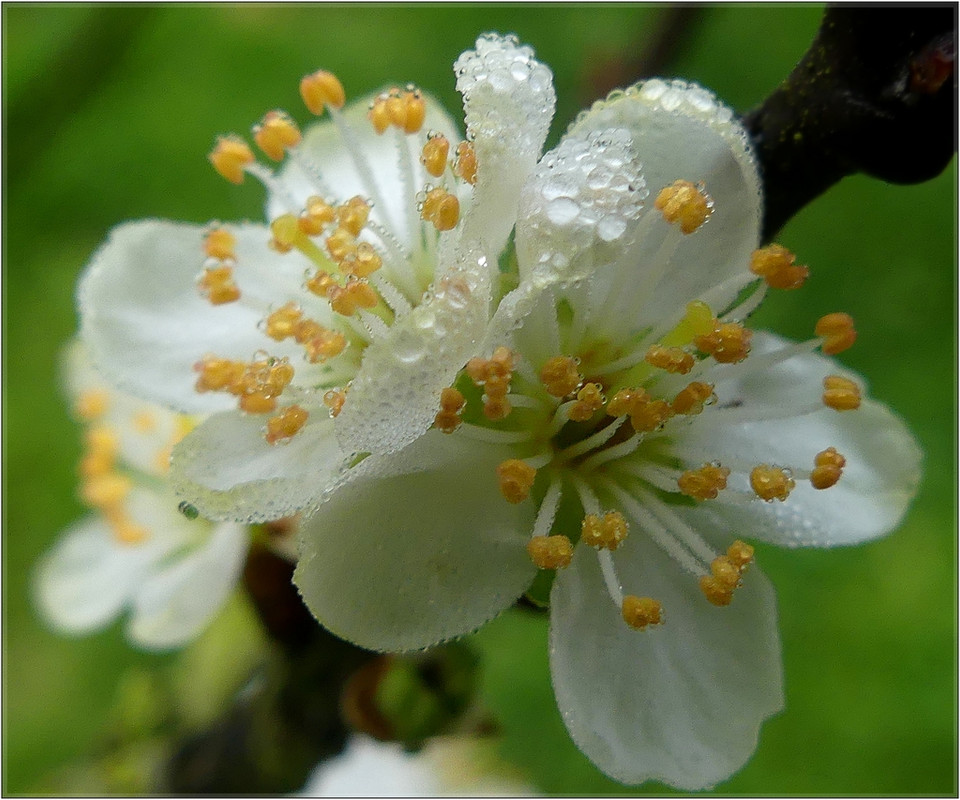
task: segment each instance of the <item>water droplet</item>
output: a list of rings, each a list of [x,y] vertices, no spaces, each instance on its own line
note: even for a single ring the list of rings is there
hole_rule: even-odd
[[[558,197],[547,204],[546,209],[546,215],[551,222],[561,226],[566,225],[575,220],[580,212],[580,205],[570,197]]]

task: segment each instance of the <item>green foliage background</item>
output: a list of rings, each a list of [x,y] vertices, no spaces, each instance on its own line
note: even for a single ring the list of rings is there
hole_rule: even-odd
[[[216,133],[245,130],[271,107],[285,107],[306,122],[296,91],[300,75],[321,66],[337,71],[352,97],[389,83],[412,80],[458,110],[451,63],[484,30],[515,31],[555,72],[559,101],[551,142],[592,95],[586,84],[587,69],[601,59],[628,57],[646,38],[658,9],[633,5],[483,6],[4,6],[5,231],[4,242],[4,794],[29,793],[56,767],[104,747],[102,732],[124,673],[172,664],[173,657],[138,653],[125,646],[120,628],[72,641],[46,631],[32,610],[29,594],[31,567],[63,528],[83,512],[73,492],[79,442],[58,387],[57,354],[76,328],[73,289],[76,277],[109,228],[122,220],[152,216],[195,221],[260,216],[261,194],[252,180],[238,190],[217,177],[204,159]],[[764,726],[755,759],[717,791],[738,794],[956,794],[956,702],[955,381],[956,165],[924,186],[896,187],[850,178],[798,216],[778,238],[812,268],[813,276],[801,293],[774,293],[757,317],[761,325],[803,339],[823,312],[846,309],[856,318],[861,340],[841,359],[868,377],[874,394],[907,418],[927,454],[924,486],[902,529],[883,541],[852,549],[798,552],[761,548],[758,559],[779,589],[786,672],[787,710]],[[549,688],[544,618],[514,612],[499,619],[475,637],[486,658],[484,695],[505,726],[504,753],[547,793],[634,793],[599,775],[568,741]],[[674,75],[702,82],[742,112],[769,93],[805,50],[819,23],[819,6],[736,6],[707,7],[673,66]],[[186,686],[206,681],[199,667],[181,681]]]

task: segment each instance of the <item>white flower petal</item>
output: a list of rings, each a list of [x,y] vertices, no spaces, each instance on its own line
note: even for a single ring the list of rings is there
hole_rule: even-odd
[[[524,548],[525,533],[532,528],[534,511],[530,503],[510,504],[499,493],[495,466],[509,455],[499,448],[478,448],[433,430],[402,452],[386,457],[370,457],[351,472],[301,528],[301,557],[294,578],[305,602],[321,623],[337,635],[372,650],[403,651],[420,649],[472,631],[510,605],[527,587],[536,572]]]
[[[170,473],[170,482],[175,492],[189,501],[206,518],[253,522],[273,520],[295,513],[316,502],[339,472],[343,456],[338,446],[327,408],[313,408],[303,428],[289,440],[269,445],[263,434],[269,415],[245,415],[239,412],[228,412],[210,417],[184,439],[174,450]]]
[[[338,116],[340,125],[327,118],[305,129],[296,157],[288,159],[277,177],[288,197],[271,191],[267,205],[268,220],[284,213],[299,213],[310,195],[319,195],[330,204],[342,203],[357,195],[372,201],[371,218],[383,225],[406,247],[410,247],[419,231],[411,230],[411,224],[419,226],[415,196],[428,182],[437,182],[428,176],[419,161],[423,138],[405,135],[391,128],[378,135],[367,117],[369,105],[377,95],[373,94],[351,103]],[[442,133],[453,145],[460,137],[456,124],[436,100],[425,93],[426,115],[422,130]]]
[[[628,785],[655,779],[688,791],[711,787],[737,771],[755,750],[760,723],[783,708],[781,663],[774,592],[759,570],[749,570],[730,607],[713,607],[700,592],[696,581],[640,535],[630,537],[614,558],[626,591],[655,598],[663,604],[664,624],[640,632],[629,628],[608,596],[595,552],[578,545],[571,567],[559,573],[551,594],[551,668],[558,705],[572,737],[583,752],[606,773]]]
[[[306,262],[293,253],[282,256],[266,246],[271,237],[266,227],[248,224],[228,226],[237,239],[234,276],[242,294],[239,301],[213,306],[201,295],[195,283],[205,261],[203,242],[206,227],[155,220],[147,220],[119,225],[95,255],[80,282],[78,300],[81,316],[81,337],[87,345],[97,369],[122,389],[186,413],[210,412],[231,407],[236,400],[222,393],[196,393],[193,366],[206,353],[248,361],[258,349],[266,349],[275,356],[300,354],[293,345],[273,341],[256,327],[272,304],[279,305],[299,295]]]
[[[126,630],[132,640],[143,646],[160,649],[177,647],[187,643],[203,629],[220,609],[235,586],[242,569],[249,541],[249,535],[244,527],[231,523],[220,523],[212,527],[209,541],[201,548],[148,577],[137,590],[133,599],[132,614]],[[194,525],[207,525],[197,520]]]
[[[488,320],[490,299],[489,266],[485,255],[476,247],[458,254],[458,262],[436,281],[432,297],[393,325],[383,338],[375,341],[366,349],[362,364],[351,384],[344,407],[334,422],[338,437],[345,452],[389,453],[398,450],[412,441],[430,427],[438,410],[441,390],[452,383],[458,371],[476,351]]]
[[[669,313],[735,274],[747,271],[750,254],[758,246],[762,205],[759,173],[749,140],[729,108],[721,104],[712,93],[692,83],[654,79],[610,96],[579,116],[565,136],[584,138],[589,132],[621,127],[632,135],[634,158],[640,162],[651,200],[664,187],[679,179],[703,183],[716,204],[712,215],[699,231],[683,236],[671,260],[676,267],[670,270],[643,310],[646,321],[655,323],[657,314]],[[636,243],[630,254],[639,271],[651,268],[661,236],[646,236]],[[715,301],[720,309],[737,294],[736,286]],[[649,202],[646,213],[659,214]]]
[[[555,99],[552,74],[549,68],[536,60],[532,48],[520,45],[515,37],[486,34],[477,39],[475,50],[464,52],[454,64],[458,90],[463,96],[467,136],[473,143],[477,158],[477,180],[472,204],[464,224],[464,234],[467,240],[480,239],[495,256],[504,246],[515,221],[520,190],[538,160],[554,113]]]
[[[883,536],[899,525],[920,483],[922,453],[903,421],[881,403],[865,399],[858,410],[841,412],[826,408],[808,415],[724,425],[723,409],[707,409],[669,450],[698,464],[726,459],[753,466],[764,464],[811,471],[816,454],[832,446],[847,459],[840,482],[828,489],[817,490],[801,478],[785,502],[756,500],[751,503],[729,500],[722,491],[715,500],[705,501],[694,508],[676,507],[676,511],[698,526],[721,527],[736,535],[758,538],[785,546],[825,546],[848,545]],[[717,384],[718,405],[741,403],[732,413],[746,414],[793,406],[808,394],[812,403],[817,403],[822,392],[822,378],[831,374],[851,375],[832,360],[816,354],[801,355],[742,380],[733,380]],[[787,343],[774,336],[762,333],[754,335],[755,353],[744,362]]]

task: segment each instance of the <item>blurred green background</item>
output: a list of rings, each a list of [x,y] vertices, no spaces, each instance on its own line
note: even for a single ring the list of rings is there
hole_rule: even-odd
[[[53,769],[105,747],[102,731],[123,676],[132,668],[171,667],[173,657],[136,653],[127,647],[118,628],[70,641],[46,631],[31,609],[30,572],[40,553],[83,511],[73,492],[79,441],[58,387],[57,356],[77,326],[72,294],[78,273],[111,226],[125,219],[153,216],[193,221],[260,216],[261,195],[254,181],[235,189],[213,173],[205,159],[215,134],[246,129],[271,107],[284,107],[306,122],[296,90],[301,75],[322,66],[338,73],[352,97],[391,82],[414,81],[457,111],[451,63],[484,30],[514,31],[554,70],[559,101],[551,142],[594,93],[587,77],[642,48],[660,8],[628,5],[504,6],[57,6],[3,6],[5,152],[4,307],[4,794],[30,793]],[[867,377],[875,395],[906,417],[927,455],[924,486],[902,529],[883,541],[850,550],[794,552],[762,547],[758,560],[779,589],[786,678],[787,710],[764,726],[754,760],[717,791],[736,794],[957,794],[955,455],[956,383],[956,163],[924,186],[894,187],[859,178],[846,180],[794,219],[778,239],[811,266],[813,276],[801,293],[774,293],[757,317],[761,325],[803,339],[821,314],[847,309],[856,319],[861,340],[841,359]],[[599,775],[568,741],[549,688],[545,619],[511,612],[474,637],[486,656],[485,698],[505,726],[504,752],[546,793],[637,793]],[[687,33],[668,72],[709,86],[742,112],[769,93],[803,53],[818,26],[819,6],[707,6]]]

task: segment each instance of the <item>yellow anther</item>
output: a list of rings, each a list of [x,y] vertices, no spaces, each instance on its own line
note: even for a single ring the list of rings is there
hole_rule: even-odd
[[[630,414],[632,410],[639,402],[643,402],[646,398],[646,392],[642,389],[622,389],[617,392],[607,405],[607,414],[611,416],[618,417]]]
[[[857,336],[853,319],[848,313],[836,312],[824,316],[819,319],[815,327],[815,334],[824,339],[821,348],[822,352],[828,355],[835,355],[848,349],[855,343]]]
[[[678,180],[671,185],[662,189],[656,199],[654,205],[663,215],[667,222],[678,225],[684,234],[692,233],[702,226],[713,212],[713,202],[703,189],[688,181]]]
[[[496,470],[501,493],[508,502],[516,504],[522,502],[528,498],[536,477],[536,469],[518,459],[508,459],[499,464]]]
[[[104,389],[94,389],[82,392],[77,398],[74,404],[74,413],[82,420],[90,421],[103,416],[109,408],[111,397],[110,393]]]
[[[711,575],[707,576],[701,576],[699,580],[699,586],[702,592],[710,603],[717,606],[724,606],[729,605],[732,600],[733,594],[733,590],[728,587]]]
[[[382,259],[370,243],[361,241],[357,246],[356,252],[345,257],[339,264],[340,271],[344,274],[362,278],[371,275],[382,267]]]
[[[672,411],[676,414],[689,415],[695,415],[702,412],[705,404],[713,395],[713,385],[706,383],[694,381],[678,393],[671,404]]]
[[[554,397],[564,397],[577,390],[582,382],[583,378],[578,369],[578,364],[574,358],[567,356],[556,356],[545,362],[540,372],[540,379],[546,388],[547,392]]]
[[[225,228],[219,227],[209,231],[204,238],[204,252],[208,257],[223,260],[231,259],[235,258],[235,247],[236,241],[234,236]]]
[[[440,409],[435,417],[434,426],[443,432],[449,434],[454,432],[461,424],[461,413],[466,403],[463,394],[453,387],[447,387],[442,390],[440,400]]]
[[[382,95],[373,100],[368,111],[368,118],[377,134],[382,135],[392,123],[391,115],[388,109],[386,95]]]
[[[512,406],[510,402],[505,395],[492,396],[486,395],[484,397],[483,413],[485,417],[493,421],[498,421],[507,417],[512,412]]]
[[[336,209],[340,229],[345,230],[354,236],[358,235],[368,220],[370,211],[370,205],[362,196],[355,196]]]
[[[426,104],[421,93],[417,90],[404,92],[405,111],[404,120],[402,127],[405,133],[410,134],[416,133],[420,131],[425,120],[426,112]]]
[[[308,417],[308,412],[298,405],[292,405],[282,410],[279,415],[269,418],[265,438],[268,443],[274,444],[282,440],[288,440],[301,430],[305,424]]]
[[[475,384],[485,386],[489,396],[501,397],[506,394],[515,364],[515,357],[511,350],[504,346],[500,346],[494,352],[490,359],[476,357],[469,360],[465,367],[465,371]]]
[[[273,312],[266,318],[265,333],[276,341],[281,341],[295,335],[299,324],[303,317],[303,313],[295,303],[291,302]]]
[[[842,470],[847,460],[832,447],[816,454],[814,461],[815,466],[811,473],[810,480],[813,487],[819,490],[830,488],[838,482],[842,474]]]
[[[294,121],[284,112],[275,110],[267,113],[259,124],[253,127],[253,137],[258,147],[272,160],[279,161],[283,159],[286,151],[297,146],[301,140],[301,134]]]
[[[504,346],[500,346],[494,352],[488,362],[488,375],[491,377],[508,377],[511,375],[515,365],[515,357],[512,351],[508,348]]]
[[[272,395],[280,395],[293,378],[295,371],[293,366],[284,359],[269,368],[266,375],[262,379],[262,389]]]
[[[136,413],[131,420],[133,428],[138,432],[145,434],[157,429],[157,419],[155,414],[148,410],[144,409]]]
[[[459,201],[455,195],[442,188],[434,188],[427,192],[420,209],[421,218],[432,223],[438,231],[445,231],[453,229],[459,220],[460,208]]]
[[[223,177],[234,184],[242,184],[244,173],[244,167],[254,161],[254,156],[248,145],[241,139],[235,136],[218,137],[214,148],[208,157],[215,170]]]
[[[622,609],[622,616],[627,625],[638,630],[642,630],[651,625],[659,625],[663,622],[662,605],[659,601],[649,597],[640,597],[632,595],[628,595],[623,598]]]
[[[292,214],[287,213],[279,216],[270,223],[270,229],[273,236],[269,243],[270,247],[278,252],[283,253],[289,252],[302,241],[304,236],[299,224],[299,218]]]
[[[573,546],[568,537],[561,535],[552,536],[535,536],[527,543],[527,551],[534,564],[541,569],[558,569],[567,567],[571,562],[573,554]]]
[[[338,416],[343,407],[346,399],[346,392],[341,389],[331,389],[324,393],[322,400],[323,404],[329,408],[332,417]]]
[[[323,328],[315,335],[302,342],[304,346],[309,363],[321,363],[342,353],[347,345],[346,337],[341,332]]]
[[[764,464],[756,467],[750,472],[750,484],[755,493],[762,499],[769,502],[774,500],[785,501],[792,490],[795,486],[795,482],[785,469]]]
[[[717,322],[712,332],[694,338],[694,343],[699,350],[710,355],[719,363],[737,363],[744,360],[750,352],[750,341],[752,332],[739,323],[734,322],[724,323]]]
[[[735,540],[728,548],[726,555],[740,571],[742,573],[746,568],[754,559],[754,548],[741,540]]]
[[[577,422],[587,421],[598,411],[603,407],[604,398],[602,392],[602,386],[597,383],[587,383],[577,393],[576,401],[567,414],[570,419]]]
[[[214,305],[236,301],[240,296],[240,292],[234,280],[232,267],[225,265],[209,267],[204,270],[198,281],[198,286],[202,294]]]
[[[350,231],[339,226],[325,241],[326,246],[333,260],[338,263],[348,256],[355,253],[357,249],[357,245],[355,237]]]
[[[112,427],[105,425],[100,425],[89,429],[85,432],[84,439],[85,443],[88,450],[100,454],[109,454],[112,458],[119,450],[119,445],[120,441],[116,432]]]
[[[239,383],[245,372],[247,366],[243,363],[206,355],[203,360],[194,364],[194,370],[199,373],[195,386],[197,392],[230,390]]]
[[[693,367],[696,361],[692,355],[677,347],[664,347],[660,345],[652,345],[645,355],[645,361],[651,365],[671,373],[687,374]]]
[[[141,543],[149,537],[149,531],[144,527],[135,523],[127,513],[120,508],[106,510],[106,517],[115,538],[120,544],[131,545]]]
[[[586,545],[600,549],[616,550],[626,537],[629,530],[629,526],[624,516],[619,511],[609,511],[601,518],[593,514],[587,514],[582,521],[581,530],[581,541]]]
[[[485,392],[485,396],[492,399],[501,399],[505,398],[509,391],[511,375],[499,375],[495,374],[488,376],[484,384]]]
[[[312,196],[307,199],[303,213],[299,216],[298,223],[301,231],[305,234],[311,236],[319,235],[325,227],[334,221],[337,217],[335,209],[318,196]]]
[[[321,115],[326,105],[338,109],[343,107],[346,100],[344,88],[338,78],[333,74],[324,70],[320,70],[302,78],[300,82],[300,94],[307,108],[315,115]]]
[[[477,178],[477,160],[475,150],[472,143],[463,140],[458,146],[456,152],[457,159],[454,168],[455,174],[467,183],[471,185],[475,185]]]
[[[651,432],[660,428],[673,414],[670,404],[664,400],[644,399],[634,402],[630,415],[631,424],[636,432]]]
[[[356,279],[350,281],[343,287],[336,287],[329,292],[328,296],[331,307],[335,312],[345,316],[352,316],[358,308],[374,308],[378,302],[378,297],[375,290],[364,280]]]
[[[701,468],[684,471],[677,482],[679,488],[682,493],[699,500],[715,499],[720,491],[726,487],[728,477],[730,473],[729,469],[716,464],[704,464]]]
[[[276,409],[277,403],[276,397],[264,391],[256,391],[249,393],[245,393],[240,396],[239,402],[239,406],[242,411],[253,414],[260,414],[272,412]]]
[[[325,271],[319,270],[306,282],[305,287],[311,292],[316,295],[324,298],[328,297],[331,290],[339,286],[338,281]]]
[[[80,497],[87,505],[98,508],[106,508],[122,503],[129,493],[132,487],[131,479],[112,471],[107,473],[93,476],[80,485]]]
[[[785,248],[776,244],[770,244],[753,252],[751,256],[750,269],[757,276],[762,277],[771,288],[780,289],[793,289],[800,288],[809,276],[809,269],[805,266],[795,265],[795,255]]]
[[[859,386],[851,380],[835,375],[825,377],[823,381],[824,390],[822,400],[825,405],[838,411],[854,410],[860,407],[861,401],[861,395]]]
[[[435,177],[440,177],[446,169],[449,152],[449,140],[441,134],[429,137],[422,150],[420,159],[427,173]]]

